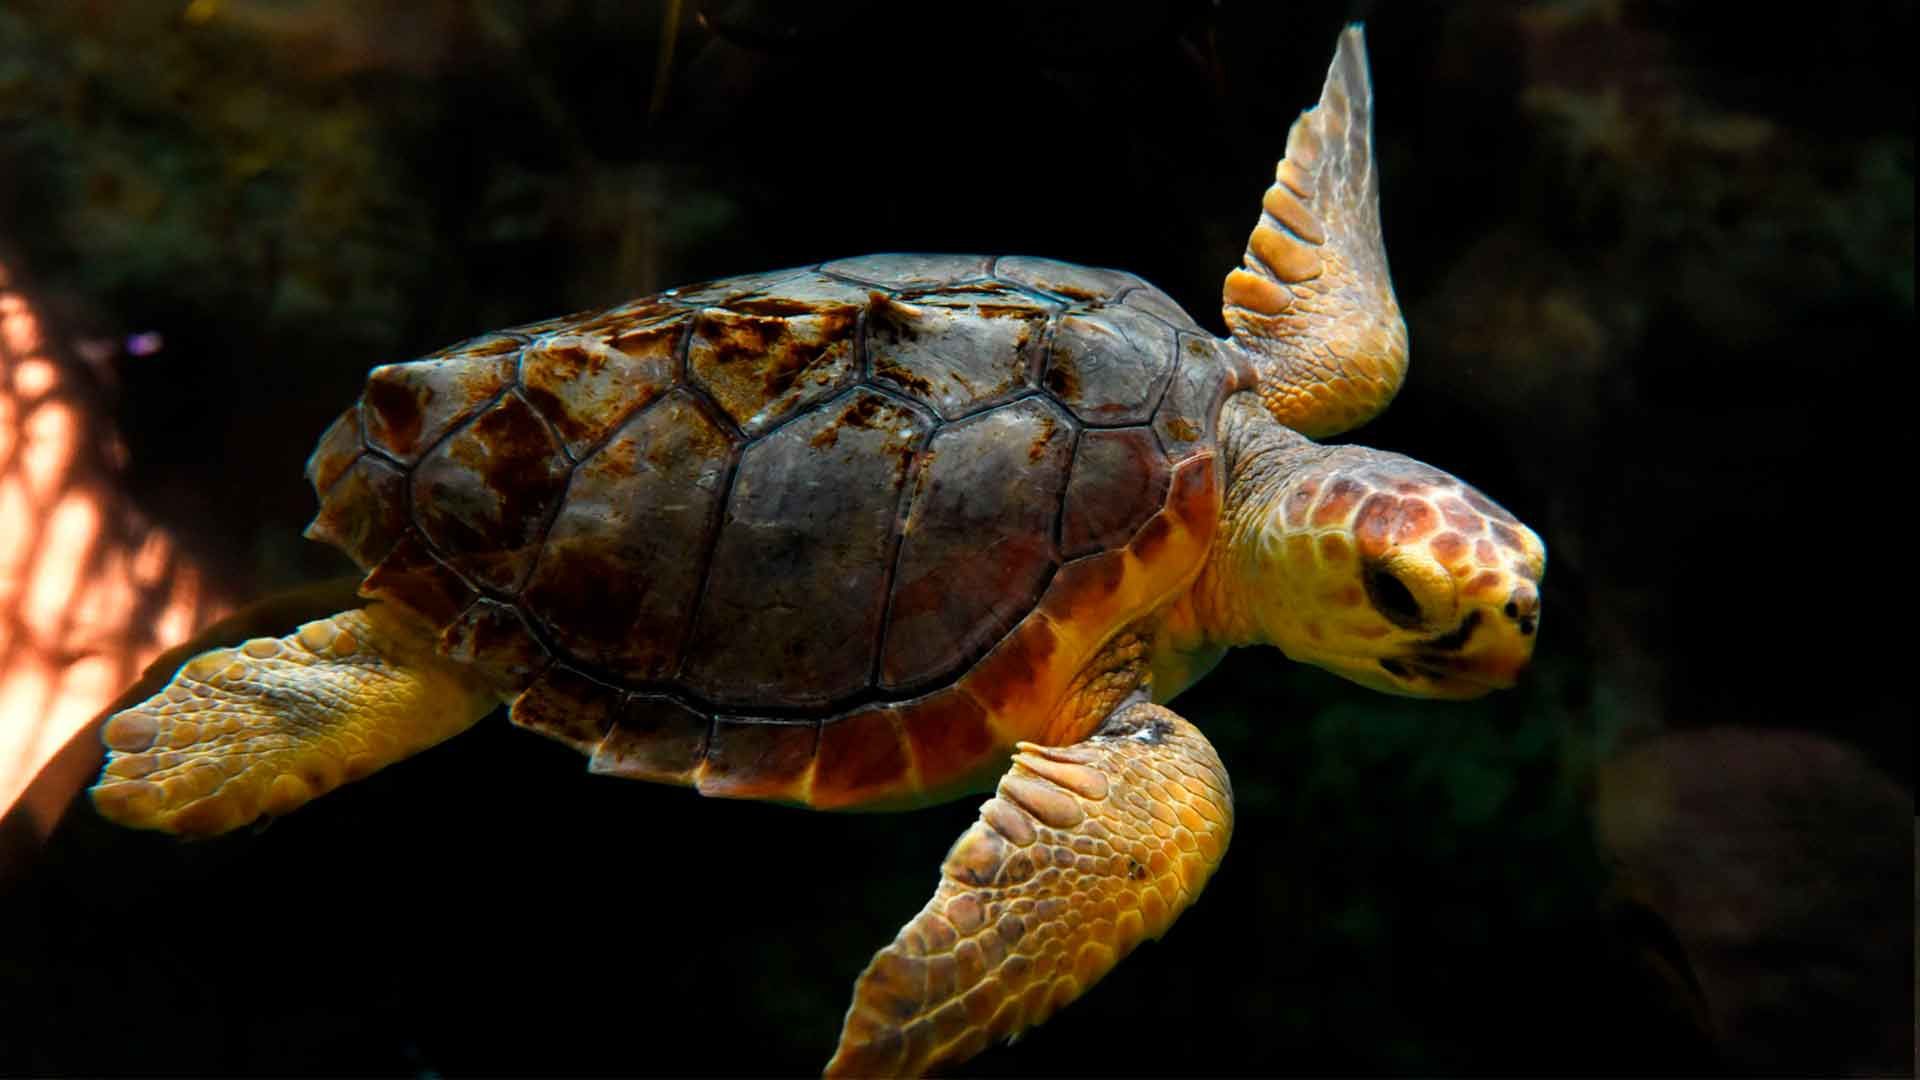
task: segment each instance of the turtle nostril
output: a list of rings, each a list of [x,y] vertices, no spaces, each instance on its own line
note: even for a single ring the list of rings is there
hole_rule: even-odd
[[[1517,619],[1519,616],[1519,609],[1517,604],[1511,600],[1505,605],[1504,612],[1507,617]]]

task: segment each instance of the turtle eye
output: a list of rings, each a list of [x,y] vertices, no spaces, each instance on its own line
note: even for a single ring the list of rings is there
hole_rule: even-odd
[[[1399,626],[1408,628],[1417,627],[1423,622],[1423,613],[1412,591],[1406,584],[1383,567],[1370,567],[1364,573],[1364,583],[1367,594],[1374,607],[1390,621]]]

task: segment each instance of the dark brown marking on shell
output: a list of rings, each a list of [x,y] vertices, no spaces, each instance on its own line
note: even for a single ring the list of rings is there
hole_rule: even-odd
[[[1163,394],[1176,357],[1176,335],[1161,322],[1133,309],[1114,307],[1091,313],[1071,313],[1058,320],[1048,351],[1045,386],[1083,421],[1092,424],[1137,424],[1147,422]]]
[[[821,728],[810,802],[817,807],[828,808],[855,804],[904,787],[908,777],[909,761],[896,709],[872,705],[826,723]]]
[[[1149,429],[1135,428],[1085,431],[1078,445],[1066,494],[1061,540],[1063,556],[1071,558],[1123,546],[1146,520],[1164,506],[1172,473],[1157,441]]]
[[[1123,583],[1126,570],[1125,553],[1115,550],[1108,551],[1069,562],[1054,575],[1040,604],[1040,610],[1060,625],[1085,625],[1077,621],[1089,612],[1103,610],[1108,601]]]
[[[700,792],[705,795],[748,798],[787,795],[813,762],[821,727],[817,721],[780,721],[722,716],[716,718],[704,764],[696,779]]]
[[[599,746],[624,708],[626,696],[624,691],[593,679],[563,664],[554,664],[546,668],[513,703],[509,717],[514,724],[536,731],[590,754]]]
[[[986,710],[970,695],[953,687],[898,706],[902,724],[920,774],[922,789],[936,790],[975,771],[994,750],[994,737]]]
[[[708,716],[672,699],[651,695],[633,695],[614,719],[613,725],[594,752],[588,768],[594,773],[653,781],[689,783],[697,766],[704,760],[712,723]]]
[[[407,507],[405,474],[380,458],[367,453],[355,461],[327,491],[320,508],[305,534],[311,538],[331,543],[348,554],[362,569],[380,562],[411,527]]]
[[[998,314],[991,307],[958,308],[932,303],[908,303],[876,296],[870,309],[867,327],[867,347],[874,380],[934,409],[942,418],[955,419],[1008,400],[1029,388],[1038,360],[1047,316],[1040,308],[1010,307]]]
[[[689,641],[681,677],[694,692],[715,702],[758,706],[825,704],[866,687],[874,665],[900,494],[909,480],[911,462],[932,426],[906,405],[861,388],[833,406],[806,413],[747,448],[738,468],[707,586]]]
[[[777,293],[781,285],[813,273],[812,268],[803,267],[778,270],[732,277],[673,288],[660,294],[658,299],[692,307],[723,306],[739,298],[770,292]]]
[[[525,687],[550,659],[546,649],[534,638],[516,608],[482,597],[472,603],[441,635],[440,650],[453,660],[475,666],[504,688],[517,689]]]
[[[1030,710],[1041,703],[1039,695],[1040,682],[1057,647],[1057,636],[1050,621],[1044,618],[1028,618],[1004,638],[973,671],[970,684],[984,706],[995,715],[1023,715],[1022,708]]]
[[[577,333],[555,337],[527,349],[521,371],[522,396],[558,430],[571,456],[579,458],[604,439],[628,416],[652,402],[673,386],[679,342],[691,319],[659,323],[621,335],[619,346]]]
[[[510,394],[430,452],[413,473],[414,511],[422,529],[441,557],[468,579],[505,593],[516,590],[529,570],[571,467],[548,427],[524,400]]]
[[[966,281],[979,280],[987,276],[991,259],[984,256],[959,255],[882,254],[856,257],[832,261],[820,266],[822,272],[891,290],[926,289],[945,288]]]
[[[433,556],[416,532],[409,531],[371,572],[359,588],[363,596],[391,601],[420,614],[433,625],[444,627],[450,623],[473,602],[477,595],[460,576]]]
[[[731,437],[717,426],[687,391],[679,389],[628,422],[603,447],[578,465],[521,598],[524,606],[558,647],[611,676],[635,683],[670,678],[676,667],[697,595],[734,451]]]
[[[363,392],[363,419],[367,444],[401,462],[411,464],[450,429],[467,419],[511,384],[515,373],[515,355],[521,343],[514,337],[488,337],[478,352],[461,352],[458,346],[440,358],[377,367],[370,373]]]
[[[1362,503],[1353,527],[1353,531],[1358,548],[1364,557],[1371,559],[1383,556],[1389,548],[1392,527],[1397,508],[1397,500],[1392,496],[1376,493],[1368,496]]]
[[[1356,506],[1366,496],[1368,489],[1357,481],[1344,476],[1335,478],[1327,485],[1324,496],[1311,518],[1311,523],[1316,527],[1326,527],[1340,524],[1346,521]]]
[[[365,450],[361,427],[360,410],[357,405],[348,409],[331,424],[319,441],[307,462],[306,474],[317,495],[324,497],[328,491]]]
[[[962,662],[998,640],[1031,609],[1054,566],[1051,540],[1072,450],[1072,426],[1057,406],[1041,398],[1030,398],[942,428],[927,448],[934,455],[926,488],[909,509],[890,603],[879,680],[883,687],[901,689],[956,670]]]
[[[1180,354],[1165,394],[1156,410],[1153,425],[1170,459],[1178,462],[1211,445],[1215,418],[1229,385],[1231,371],[1221,358],[1221,346],[1214,340],[1182,334],[1179,338]]]
[[[749,437],[764,431],[786,417],[837,393],[857,379],[859,358],[854,344],[860,310],[846,305],[824,306],[808,314],[777,317],[714,309],[702,312],[696,321],[688,354],[689,373]]]

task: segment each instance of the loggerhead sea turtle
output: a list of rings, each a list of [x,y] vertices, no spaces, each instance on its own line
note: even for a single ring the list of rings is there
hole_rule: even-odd
[[[1191,904],[1225,851],[1233,819],[1229,778],[1205,737],[1165,705],[1230,648],[1260,643],[1387,693],[1465,699],[1511,684],[1532,653],[1545,553],[1539,537],[1462,481],[1402,456],[1309,440],[1360,425],[1387,405],[1404,377],[1407,345],[1380,238],[1364,40],[1357,25],[1341,36],[1319,103],[1296,121],[1243,258],[1224,283],[1225,340],[1212,337],[1159,290],[1131,274],[1027,257],[875,255],[709,283],[469,340],[416,361],[374,368],[359,401],[326,431],[307,467],[322,504],[308,535],[339,545],[365,569],[366,606],[192,659],[160,693],[111,717],[102,734],[111,754],[91,797],[105,817],[131,826],[206,835],[279,814],[463,730],[505,702],[513,721],[589,753],[591,772],[689,785],[703,794],[865,810],[920,806],[999,785],[946,859],[934,898],[860,976],[829,1074],[901,1073],[951,1065],[1050,1016]]]

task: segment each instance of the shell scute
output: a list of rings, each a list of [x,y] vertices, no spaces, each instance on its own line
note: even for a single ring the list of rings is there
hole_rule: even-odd
[[[946,288],[964,282],[986,280],[993,260],[986,256],[931,254],[882,254],[847,258],[826,263],[820,269],[825,273],[890,290],[918,290]]]
[[[412,464],[441,437],[503,392],[514,381],[518,355],[524,340],[510,335],[490,335],[421,360],[375,367],[370,373],[362,397],[366,443],[399,462]]]
[[[630,696],[590,758],[589,770],[595,774],[669,783],[690,784],[705,757],[712,724],[710,717],[672,698],[656,695],[637,694]]]
[[[1022,304],[996,305],[992,315],[983,315],[979,309],[882,298],[873,303],[868,321],[868,353],[874,381],[931,407],[941,418],[951,420],[1008,400],[1031,387],[1046,323],[1044,308]]]
[[[1092,305],[1109,304],[1127,290],[1144,286],[1145,282],[1131,273],[1030,256],[1010,256],[999,259],[994,265],[994,273],[997,278],[1071,301]]]
[[[1144,314],[1123,307],[1108,309],[1098,313],[1071,314],[1061,319],[1050,344],[1044,383],[1050,392],[1086,423],[1110,425],[1146,423],[1163,393],[1176,356],[1174,332],[1164,324]]]
[[[697,316],[688,354],[689,376],[716,401],[747,436],[756,436],[786,417],[844,390],[858,377],[859,359],[855,345],[859,308],[828,304],[781,316],[750,314],[728,309],[710,309]]]
[[[1073,424],[1063,411],[1043,398],[1029,398],[942,428],[927,447],[931,462],[924,488],[912,502],[893,586],[880,684],[888,689],[913,685],[950,671],[1008,632],[1032,607],[1055,564],[1052,539],[1073,446]]]
[[[914,459],[933,425],[899,400],[861,388],[823,408],[803,414],[743,451],[681,675],[692,691],[712,701],[735,704],[778,702],[821,705],[868,686],[880,630],[885,580],[895,543],[895,522]]]
[[[415,514],[426,536],[446,561],[469,579],[503,592],[515,592],[529,570],[571,466],[552,432],[524,400],[510,394],[436,447],[415,469],[412,477]]]
[[[548,637],[571,655],[609,673],[636,682],[671,677],[677,664],[718,517],[725,479],[735,452],[733,441],[688,392],[680,389],[628,421],[611,440],[577,466],[521,599]]]
[[[1154,433],[1143,427],[1087,431],[1077,448],[1066,493],[1061,545],[1065,556],[1075,557],[1122,546],[1166,501],[1171,471]]]
[[[558,333],[528,347],[521,364],[521,395],[558,430],[571,457],[579,458],[613,431],[625,418],[667,392],[674,384],[678,347],[689,320],[682,318],[627,332]]]

